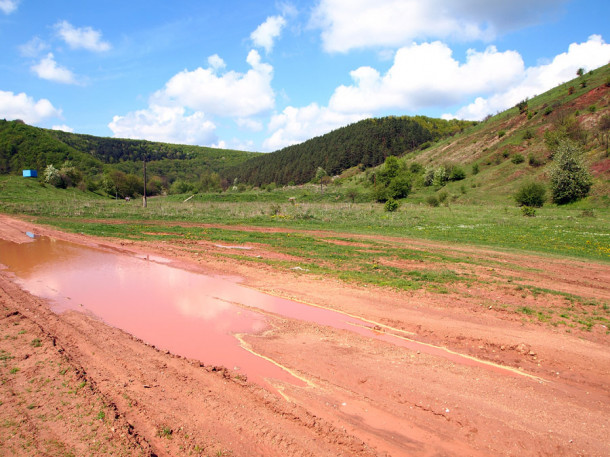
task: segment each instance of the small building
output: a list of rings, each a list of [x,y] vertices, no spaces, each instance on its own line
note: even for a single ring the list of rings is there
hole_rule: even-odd
[[[33,169],[25,169],[22,171],[23,177],[27,177],[36,178],[38,177],[37,172],[37,170]]]

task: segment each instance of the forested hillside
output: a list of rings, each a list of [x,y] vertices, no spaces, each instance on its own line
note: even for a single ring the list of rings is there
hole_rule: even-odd
[[[381,164],[390,155],[398,156],[415,149],[426,143],[460,131],[475,123],[465,121],[432,119],[423,116],[411,117],[391,117],[364,120],[333,131],[322,136],[316,137],[298,145],[290,146],[272,153],[255,157],[227,171],[228,178],[258,186],[274,182],[279,185],[307,183],[314,178],[317,168],[321,167],[330,175],[338,174],[347,169],[359,165],[367,168]]]
[[[103,166],[101,161],[86,153],[78,150],[60,141],[51,134],[52,131],[29,126],[20,121],[12,121],[0,120],[0,174],[21,173],[21,170],[30,168],[42,170],[48,165],[52,164],[58,167],[66,161],[70,161],[87,175],[94,175],[102,172]]]

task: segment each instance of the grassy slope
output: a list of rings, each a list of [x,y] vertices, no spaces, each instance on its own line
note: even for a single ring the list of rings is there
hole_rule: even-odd
[[[548,181],[548,168],[551,163],[548,157],[548,150],[544,143],[544,132],[552,129],[563,120],[572,116],[588,133],[584,160],[593,172],[594,182],[590,198],[580,203],[581,207],[610,207],[610,160],[601,144],[595,137],[597,124],[602,116],[610,114],[610,88],[604,84],[610,79],[610,64],[593,71],[593,75],[586,75],[587,87],[580,87],[578,77],[528,101],[528,108],[531,113],[531,118],[514,107],[454,137],[443,140],[429,149],[408,156],[407,160],[414,160],[426,166],[435,166],[444,162],[452,162],[466,165],[467,181],[450,184],[445,190],[458,196],[464,184],[468,194],[459,199],[465,203],[485,204],[494,203],[506,204],[520,184],[526,180],[537,180]],[[534,168],[527,163],[530,155],[545,164]],[[512,163],[512,158],[517,154],[524,155],[525,161],[519,164]],[[479,164],[480,173],[474,177],[470,171],[473,163]],[[534,137],[525,140],[526,132],[530,132]],[[569,86],[575,87],[572,95],[568,90]],[[499,136],[503,130],[504,136]]]

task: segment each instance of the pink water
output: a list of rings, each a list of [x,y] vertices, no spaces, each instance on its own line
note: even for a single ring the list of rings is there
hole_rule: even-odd
[[[80,245],[45,237],[37,237],[33,242],[18,244],[0,239],[0,260],[16,277],[21,286],[32,294],[49,300],[54,311],[76,310],[90,313],[110,324],[162,349],[212,365],[222,365],[260,384],[265,384],[265,379],[275,379],[299,385],[304,383],[276,365],[242,348],[234,333],[256,334],[270,328],[265,315],[255,311],[260,310],[349,331],[411,349],[442,357],[461,364],[501,370],[447,351],[387,334],[373,331],[371,324],[342,313],[272,296],[250,289],[229,278],[191,272],[169,266],[164,258],[150,258]]]

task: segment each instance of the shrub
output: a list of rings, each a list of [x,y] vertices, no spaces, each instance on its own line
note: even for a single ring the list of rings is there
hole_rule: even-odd
[[[466,175],[464,170],[460,167],[458,166],[454,166],[451,171],[449,175],[449,180],[452,181],[457,181],[465,179]]]
[[[391,199],[403,198],[407,197],[411,190],[412,185],[411,180],[409,176],[404,174],[395,177],[391,181],[388,187],[388,197]]]
[[[413,174],[418,174],[425,170],[424,169],[422,165],[416,162],[412,162],[409,167],[409,171]]]
[[[555,154],[555,162],[550,172],[551,178],[551,191],[554,203],[563,204],[579,200],[587,196],[592,184],[592,179],[590,173],[582,163],[580,158],[581,150],[573,141],[565,140],[560,142],[559,146]]]
[[[519,164],[524,162],[525,160],[524,156],[522,154],[518,153],[519,154],[516,154],[512,157],[511,162],[514,164]]]
[[[195,185],[186,181],[178,179],[172,183],[169,190],[170,194],[182,194],[194,192],[196,191]]]
[[[546,188],[543,184],[535,182],[527,182],[519,188],[514,197],[518,206],[529,207],[542,207],[546,199]]]
[[[438,199],[435,195],[431,195],[426,198],[426,202],[429,206],[434,207],[438,207],[440,203],[439,203]]]
[[[472,166],[472,174],[474,175],[478,174],[480,170],[479,169],[479,165],[478,163],[474,163]]]
[[[446,201],[447,200],[448,194],[446,191],[441,191],[443,192],[439,192],[437,197],[440,204]]]
[[[445,166],[442,165],[440,166],[434,170],[433,184],[436,186],[443,186],[447,183],[448,177],[447,172]]]
[[[45,168],[44,174],[44,178],[45,182],[54,186],[55,187],[65,187],[64,183],[58,170],[51,164]]]
[[[543,161],[534,156],[531,152],[528,157],[528,162],[530,166],[535,167],[541,166],[543,163]]]
[[[521,209],[523,216],[530,217],[535,217],[536,212],[535,208],[527,206],[523,206]]]
[[[435,172],[434,168],[430,168],[426,170],[424,177],[424,186],[429,186],[433,185],[434,181],[434,176]]]
[[[387,212],[393,212],[397,210],[400,205],[400,203],[392,198],[390,198],[385,202],[384,206],[384,210]]]
[[[523,139],[526,140],[533,139],[535,136],[531,129],[527,129],[524,133],[523,135]]]
[[[499,138],[503,137],[506,133],[506,131],[504,130],[500,130],[498,133],[498,138]]]

